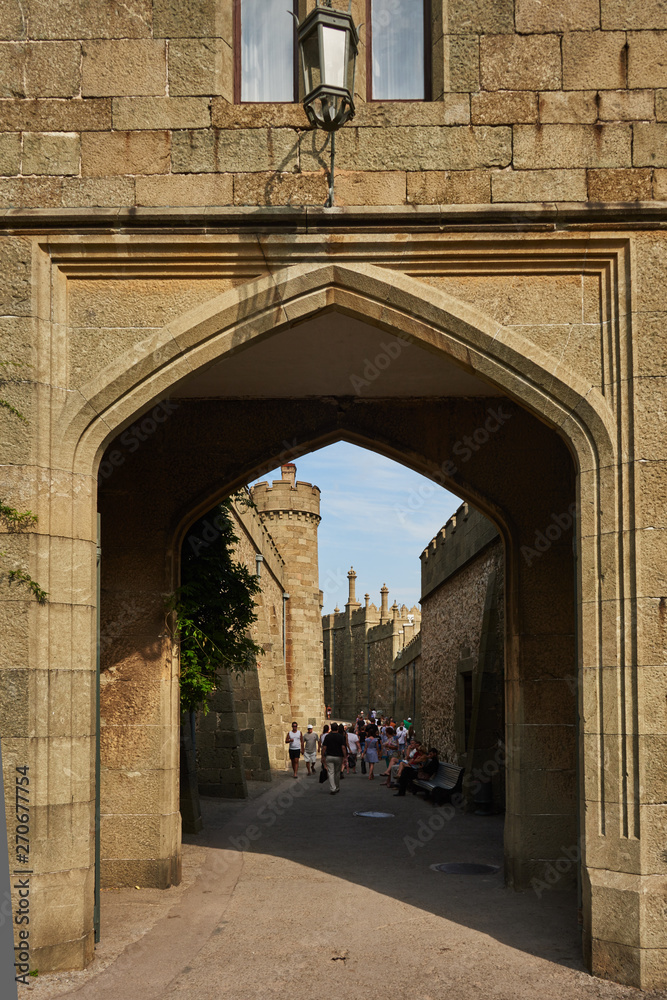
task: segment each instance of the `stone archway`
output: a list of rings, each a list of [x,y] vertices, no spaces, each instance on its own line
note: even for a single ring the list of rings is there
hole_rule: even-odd
[[[611,610],[601,568],[613,575],[623,562],[623,509],[615,470],[619,463],[617,421],[606,396],[550,353],[475,309],[414,278],[368,264],[296,265],[247,283],[194,310],[139,344],[81,387],[79,397],[64,404],[58,438],[59,463],[88,484],[110,443],[169,393],[177,399],[195,373],[255,348],[281,331],[331,309],[416,345],[427,357],[444,360],[510,401],[515,441],[495,450],[495,469],[489,455],[469,463],[461,476],[446,465],[458,440],[487,421],[488,397],[421,400],[373,400],[324,396],[299,400],[189,402],[178,423],[179,434],[191,442],[219,420],[223,428],[252,426],[258,439],[228,449],[224,467],[201,466],[207,475],[189,479],[189,495],[174,496],[168,508],[161,511],[151,567],[153,594],[162,591],[172,572],[164,557],[184,521],[276,459],[291,427],[298,427],[302,449],[344,437],[364,443],[442,480],[497,522],[508,549],[508,593],[516,595],[508,619],[509,733],[519,751],[511,784],[507,849],[509,877],[518,886],[526,885],[542,863],[558,859],[563,836],[571,847],[576,813],[564,811],[560,827],[534,803],[527,757],[531,726],[544,726],[539,735],[554,742],[550,752],[559,753],[557,729],[574,706],[571,687],[555,718],[536,723],[536,705],[525,702],[531,680],[571,678],[574,665],[571,551],[566,543],[552,545],[558,572],[539,559],[530,568],[521,563],[520,551],[553,514],[567,509],[577,488],[580,511],[578,586],[579,682],[584,706],[579,738],[561,750],[570,766],[579,745],[584,795],[589,802],[584,837],[586,927],[594,971],[608,973],[616,940],[595,917],[606,912],[607,896],[621,892],[631,907],[640,897],[642,870],[619,885],[612,860],[637,833],[624,801],[638,802],[638,762],[623,775],[601,772],[609,710],[618,694],[607,687],[602,667],[613,661],[627,680],[623,712],[637,711],[629,701],[631,670],[605,623]],[[177,868],[178,832],[173,811],[157,825],[165,849],[151,878],[163,885]],[[175,703],[172,698],[161,710],[163,773],[173,772],[174,756],[168,733]],[[163,463],[169,459],[174,422],[156,428],[154,455]],[[124,529],[127,541],[145,555],[147,540],[132,532],[148,514],[146,504]],[[114,478],[114,488],[138,471],[129,455]],[[509,489],[507,470],[530,466],[518,489]],[[540,604],[562,614],[555,631],[540,612]],[[546,825],[558,834],[544,850]],[[628,763],[633,746],[630,731],[623,750]],[[91,517],[93,491],[81,503]],[[156,638],[154,612],[145,635]],[[533,746],[528,755],[534,764],[541,748]],[[82,546],[80,568],[92,554]],[[552,599],[556,590],[564,599],[561,607]],[[169,477],[158,485],[163,496]]]

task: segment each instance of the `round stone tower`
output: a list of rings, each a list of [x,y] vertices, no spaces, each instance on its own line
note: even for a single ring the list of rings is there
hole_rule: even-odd
[[[252,488],[252,496],[262,521],[274,540],[285,563],[286,581],[289,596],[285,600],[286,670],[293,718],[304,729],[309,722],[319,728],[325,715],[322,661],[322,637],[318,563],[318,527],[320,520],[320,489],[308,483],[296,482],[296,465],[289,463],[281,467],[282,478],[271,485],[261,483]]]

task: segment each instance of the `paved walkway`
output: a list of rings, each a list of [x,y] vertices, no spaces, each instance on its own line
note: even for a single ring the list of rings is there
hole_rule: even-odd
[[[137,931],[137,896],[146,908],[146,894],[126,890],[103,898],[106,933],[98,961],[107,968],[45,979],[35,984],[36,1000],[55,995],[85,1000],[250,1000],[318,995],[332,990],[337,996],[387,992],[393,1000],[536,1000],[637,1000],[647,995],[587,976],[581,963],[575,899],[568,892],[514,893],[504,887],[502,875],[450,876],[430,870],[435,862],[470,861],[502,866],[502,818],[456,814],[451,820],[418,797],[400,798],[359,774],[345,779],[339,796],[304,773],[296,782],[284,775],[250,802],[204,800],[206,830],[183,847],[188,885],[162,893],[150,891],[161,911],[152,922],[143,910]],[[130,943],[110,965],[103,949],[122,930]],[[353,817],[355,809],[394,812],[387,820]]]

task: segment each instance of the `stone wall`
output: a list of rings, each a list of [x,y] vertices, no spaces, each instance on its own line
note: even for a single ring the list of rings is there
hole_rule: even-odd
[[[433,102],[365,102],[366,53],[364,28],[357,70],[357,116],[338,138],[336,196],[338,205],[642,201],[667,197],[667,69],[667,17],[661,7],[632,2],[580,0],[566,5],[523,0],[479,4],[473,0],[433,0]],[[311,130],[300,104],[233,104],[233,0],[146,0],[92,5],[86,0],[58,4],[4,0],[0,23],[0,206],[167,206],[323,204],[327,195],[325,139]],[[367,21],[364,0],[353,0],[356,22]],[[314,0],[300,0],[300,14],[314,6]]]

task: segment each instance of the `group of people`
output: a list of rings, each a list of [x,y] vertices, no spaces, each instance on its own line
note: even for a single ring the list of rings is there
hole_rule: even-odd
[[[293,722],[291,730],[286,736],[294,779],[298,778],[299,759],[304,756],[308,775],[315,774],[318,747],[321,753],[322,768],[328,778],[330,795],[340,792],[340,781],[346,774],[355,773],[359,760],[362,773],[368,772],[368,780],[374,780],[376,763],[385,762],[385,771],[379,776],[385,778],[384,785],[398,789],[397,795],[404,796],[408,787],[415,778],[430,778],[438,771],[438,751],[432,747],[427,749],[415,738],[411,718],[404,719],[398,726],[392,718],[377,715],[373,710],[367,720],[361,710],[354,725],[346,728],[342,723],[325,724],[321,736],[314,731],[313,725],[308,724],[306,735],[302,734],[297,722]]]

